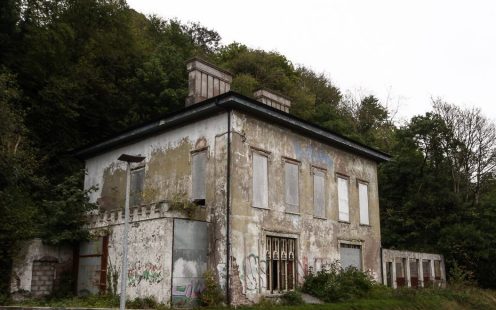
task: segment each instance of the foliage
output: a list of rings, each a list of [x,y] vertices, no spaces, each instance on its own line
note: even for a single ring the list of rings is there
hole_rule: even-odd
[[[211,270],[207,270],[203,275],[205,287],[200,296],[201,305],[210,307],[220,305],[223,301],[224,297],[215,276],[215,272]]]
[[[322,270],[314,274],[312,273],[305,277],[305,281],[302,288],[303,291],[327,302],[334,302],[343,301],[365,296],[372,288],[374,284],[370,276],[353,267],[349,267],[343,270],[336,262],[330,265],[329,268]]]
[[[494,169],[486,172],[488,165],[496,165],[496,140],[488,141],[482,132],[487,132],[488,137],[493,135],[494,126],[476,110],[464,110],[451,105],[436,102],[434,112],[412,118],[410,122],[394,131],[391,150],[394,155],[393,160],[383,165],[380,170],[380,190],[382,242],[384,246],[432,252],[441,252],[445,257],[448,270],[460,268],[470,275],[483,287],[496,287],[494,274],[496,251],[494,251],[496,230],[490,223],[496,220],[495,214],[494,194],[496,190],[494,179]],[[479,152],[485,148],[484,156]]]
[[[159,305],[159,304],[155,299],[154,297],[138,297],[132,300],[128,300],[126,303],[126,307],[132,309],[156,309]]]
[[[300,305],[304,304],[304,301],[300,292],[296,291],[288,291],[281,296],[282,302],[285,305],[293,306]]]
[[[241,309],[268,309],[281,310],[285,309],[304,310],[337,310],[356,309],[371,310],[382,309],[387,310],[398,309],[411,310],[450,309],[496,309],[496,292],[472,287],[439,289],[409,289],[405,288],[395,290],[380,286],[375,286],[366,296],[346,301],[328,304],[310,304],[289,306],[285,305],[277,305],[264,298],[258,305],[238,307]],[[11,305],[24,306],[33,306],[37,307],[46,306],[61,308],[73,307],[84,308],[116,308],[119,304],[119,296],[101,295],[90,295],[83,298],[34,299],[13,303]],[[138,303],[128,302],[126,307],[143,306],[143,301],[149,298],[140,298]],[[165,305],[146,301],[153,309],[167,309]],[[225,309],[225,307],[213,307],[209,309]]]
[[[42,206],[44,210],[42,220],[44,232],[42,236],[44,240],[53,244],[64,242],[76,242],[80,240],[87,240],[89,237],[89,232],[83,226],[86,222],[86,218],[87,212],[98,208],[95,204],[89,202],[89,193],[95,190],[95,188],[84,190],[81,182],[82,176],[82,172],[68,177],[62,183],[55,186],[50,194],[51,198],[43,201]]]
[[[17,302],[10,302],[10,304],[31,307],[42,307],[65,308],[69,307],[84,308],[118,308],[119,306],[120,300],[118,295],[104,294],[97,295],[88,295],[83,297],[69,296],[62,297],[53,295],[42,298],[37,298],[29,299]],[[169,309],[166,305],[157,302],[154,297],[138,297],[134,299],[126,301],[126,308],[131,309]],[[3,303],[4,305],[8,303]]]
[[[241,43],[221,44],[221,37],[216,31],[194,23],[184,24],[177,20],[165,20],[155,16],[144,16],[129,8],[124,0],[114,1],[93,0],[81,1],[6,0],[0,2],[0,139],[0,278],[0,292],[7,292],[11,260],[19,240],[40,237],[51,243],[71,242],[87,237],[82,227],[84,212],[92,208],[85,197],[89,193],[81,191],[82,165],[68,150],[82,146],[164,113],[176,111],[184,106],[188,85],[185,61],[194,56],[200,56],[236,74],[231,89],[249,96],[259,87],[270,88],[292,98],[291,114],[392,154],[393,159],[379,167],[382,242],[384,246],[443,253],[448,269],[458,267],[471,274],[483,287],[496,287],[496,204],[496,128],[478,109],[463,109],[436,98],[433,111],[413,118],[400,126],[393,123],[391,112],[375,96],[344,93],[324,74],[294,64],[282,54],[251,48]],[[182,197],[176,207],[187,214],[192,214],[194,206]]]
[[[174,193],[169,201],[169,210],[172,211],[176,211],[184,214],[188,217],[191,218],[194,214],[194,213],[198,208],[198,206],[187,198],[187,194],[183,192],[179,192],[181,193]]]

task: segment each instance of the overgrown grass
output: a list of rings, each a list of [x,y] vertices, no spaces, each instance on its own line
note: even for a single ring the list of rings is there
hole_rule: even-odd
[[[90,295],[83,297],[76,297],[56,298],[48,297],[40,299],[29,299],[17,302],[11,302],[10,305],[21,306],[32,306],[47,307],[62,308],[71,307],[94,308],[119,308],[119,296],[115,295]],[[159,303],[153,297],[145,297],[143,298],[136,298],[132,300],[127,300],[126,304],[126,308],[131,309],[167,309],[168,307]]]
[[[281,310],[285,309],[292,310],[346,310],[350,309],[355,310],[418,310],[445,309],[449,310],[474,309],[496,309],[496,291],[479,289],[480,288],[458,288],[454,289],[450,288],[442,289],[431,288],[421,289],[399,289],[395,290],[381,286],[375,285],[367,294],[360,298],[340,302],[310,305],[309,304],[294,306],[278,305],[272,304],[265,299],[262,305],[250,307],[243,307],[242,310],[259,309],[266,309]]]
[[[267,309],[281,310],[285,309],[292,310],[343,310],[347,309],[360,310],[414,310],[446,309],[450,310],[473,309],[496,309],[496,291],[469,287],[461,287],[441,289],[432,288],[420,289],[399,289],[395,290],[381,286],[375,285],[369,292],[362,297],[340,302],[317,305],[279,305],[272,303],[270,299],[265,299],[261,304],[248,307],[238,307],[238,309],[248,310]],[[117,296],[97,296],[80,297],[82,298],[34,299],[11,303],[11,305],[26,306],[43,306],[61,308],[70,307],[103,308],[116,308],[120,304]],[[127,309],[145,308],[163,309],[167,307],[149,298],[142,298],[128,302]],[[209,308],[210,309],[227,309],[222,307]]]

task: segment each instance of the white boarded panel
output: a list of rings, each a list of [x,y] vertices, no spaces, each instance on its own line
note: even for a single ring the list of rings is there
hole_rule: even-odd
[[[341,266],[344,270],[350,267],[355,267],[359,270],[361,270],[361,247],[358,245],[341,244],[340,247],[340,256]]]
[[[205,289],[203,275],[207,269],[208,253],[208,228],[206,222],[175,219],[174,222],[173,248],[172,297],[172,305],[176,308],[193,308],[199,306],[201,293]]]
[[[314,174],[313,179],[314,187],[313,185],[314,193],[313,197],[314,203],[314,214],[315,216],[324,218],[326,214],[325,213],[325,176],[323,172],[319,171],[315,171]]]
[[[349,209],[348,188],[348,179],[342,178],[343,177],[338,177],[338,198],[339,220],[342,221],[349,222]]]
[[[299,165],[287,162],[285,164],[285,199],[287,207],[287,211],[292,212],[299,212],[299,188],[298,190],[299,178],[298,166]]]
[[[253,153],[252,174],[253,178],[252,182],[252,194],[253,206],[260,208],[268,208],[268,180],[267,161],[267,157],[261,155],[255,152]]]
[[[143,192],[144,182],[144,175],[145,171],[144,168],[140,168],[131,171],[130,186],[130,207],[141,205]]]
[[[192,159],[192,199],[195,200],[201,199],[205,199],[206,194],[205,193],[206,181],[205,177],[206,173],[207,151],[197,152],[197,153],[193,154]]]
[[[368,185],[366,184],[360,183],[358,184],[359,190],[359,198],[360,218],[360,224],[370,225],[369,224],[369,215],[368,194]]]

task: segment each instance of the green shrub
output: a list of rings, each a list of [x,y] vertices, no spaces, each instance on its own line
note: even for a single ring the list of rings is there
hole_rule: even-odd
[[[345,269],[340,268],[337,263],[333,263],[330,267],[314,274],[313,273],[307,276],[303,285],[303,291],[327,302],[335,302],[349,300],[353,298],[362,297],[366,295],[373,288],[374,284],[371,278],[365,273],[360,271],[353,267],[349,267]]]
[[[294,291],[288,291],[281,296],[282,302],[285,305],[300,305],[304,304],[304,301],[300,292]]]
[[[158,305],[158,302],[153,298],[155,297],[144,297],[142,298],[138,297],[134,299],[126,301],[126,307],[132,309],[156,309]]]
[[[209,270],[204,273],[203,277],[204,277],[205,288],[202,292],[200,296],[200,301],[203,306],[215,306],[221,304],[223,300],[223,295],[217,282],[215,278],[215,272]]]
[[[268,298],[263,296],[259,299],[258,303],[252,308],[259,309],[272,309],[277,308],[277,304],[274,298]]]

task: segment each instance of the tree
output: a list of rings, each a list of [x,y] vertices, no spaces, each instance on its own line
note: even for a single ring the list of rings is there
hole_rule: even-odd
[[[474,204],[478,204],[480,199],[481,194],[486,184],[490,181],[496,167],[496,129],[495,125],[482,115],[481,110],[477,108],[465,109],[449,104],[439,99],[433,102],[434,111],[443,119],[453,137],[447,137],[445,144],[446,154],[452,164],[452,169],[453,187],[455,192],[463,192],[467,200],[471,198]]]
[[[3,69],[0,73],[0,264],[1,268],[0,293],[9,289],[11,258],[15,251],[17,241],[35,236],[38,232],[38,228],[33,224],[38,214],[33,193],[38,188],[39,182],[34,173],[37,168],[34,152],[27,139],[27,130],[24,124],[23,115],[15,109],[22,95],[18,88],[14,75]]]

